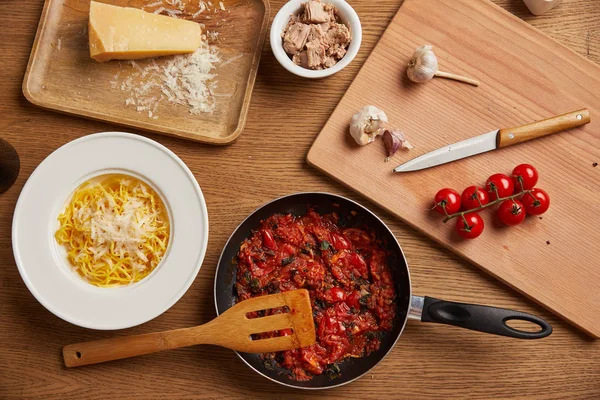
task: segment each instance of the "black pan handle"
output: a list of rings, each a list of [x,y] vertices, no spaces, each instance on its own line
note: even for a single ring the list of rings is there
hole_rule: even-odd
[[[426,296],[424,299],[421,317],[421,322],[432,322],[456,326],[472,330],[504,336],[523,339],[538,339],[546,337],[552,333],[552,327],[544,320],[530,314],[501,308],[440,300]],[[506,322],[511,320],[522,320],[531,322],[540,326],[541,330],[537,332],[528,332],[515,329],[507,325]]]

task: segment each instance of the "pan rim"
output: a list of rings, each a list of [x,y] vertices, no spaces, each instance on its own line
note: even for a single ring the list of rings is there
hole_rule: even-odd
[[[281,196],[265,203],[259,206],[242,220],[232,232],[223,248],[216,267],[213,289],[213,293],[215,310],[218,317],[220,314],[217,301],[217,283],[219,270],[224,253],[233,237],[245,222],[260,210],[273,203],[288,198],[303,195],[324,195],[350,202],[363,211],[370,214],[388,231],[398,247],[406,268],[409,292],[408,294],[409,302],[401,328],[394,341],[386,352],[376,363],[361,374],[347,381],[332,386],[308,387],[298,386],[280,381],[264,374],[249,363],[244,358],[238,351],[233,350],[238,357],[251,369],[263,377],[271,381],[284,386],[295,389],[310,390],[320,390],[331,389],[343,386],[361,378],[369,372],[388,356],[399,340],[406,326],[408,319],[408,312],[410,308],[410,300],[412,297],[412,285],[409,266],[402,248],[396,237],[387,225],[373,212],[366,207],[355,201],[344,196],[326,192],[298,192]]]

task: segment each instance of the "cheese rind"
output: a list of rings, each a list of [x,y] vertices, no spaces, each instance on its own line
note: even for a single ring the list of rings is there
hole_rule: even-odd
[[[89,27],[89,40],[90,56],[97,61],[102,62],[114,59],[138,59],[194,52],[201,45],[201,30],[200,25],[194,22],[150,13],[134,8],[119,7],[93,1],[90,4]]]

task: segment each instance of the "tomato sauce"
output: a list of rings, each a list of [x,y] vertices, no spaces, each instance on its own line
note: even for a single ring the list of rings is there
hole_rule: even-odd
[[[391,271],[387,261],[389,254],[383,242],[377,238],[374,231],[368,227],[352,228],[342,226],[338,213],[321,215],[310,209],[305,216],[275,214],[261,222],[260,228],[241,244],[237,257],[237,280],[235,287],[240,301],[252,297],[303,288],[309,289],[318,341],[310,347],[262,355],[266,368],[272,368],[276,365],[288,370],[291,378],[300,381],[310,380],[313,376],[327,373],[333,378],[339,375],[338,363],[350,357],[363,357],[379,349],[383,335],[392,329],[397,309],[395,289]],[[259,334],[255,339],[292,334],[289,330]],[[281,309],[267,311],[268,315],[285,311]],[[267,315],[264,311],[251,316],[257,317]]]

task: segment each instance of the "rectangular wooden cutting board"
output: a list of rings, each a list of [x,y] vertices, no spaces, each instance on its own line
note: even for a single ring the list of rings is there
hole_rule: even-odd
[[[487,0],[406,0],[312,146],[307,158],[310,164],[355,190],[438,242],[596,338],[600,337],[600,168],[600,106],[600,68]],[[529,217],[519,227],[500,227],[492,210],[481,212],[487,227],[477,240],[462,241],[453,234],[454,223],[443,224],[440,216],[429,212],[435,193],[445,186],[461,191],[469,185],[483,185],[488,176],[498,172],[509,174],[519,163],[530,163],[537,167],[541,178],[536,186],[545,189],[551,198],[551,207],[543,217]],[[589,108],[592,122],[584,127],[426,170],[394,175],[392,169],[403,162],[440,147],[499,128],[516,126],[582,108]],[[350,117],[364,105],[374,105],[386,111],[390,126],[402,129],[415,147],[409,151],[401,150],[386,164],[382,140],[366,146],[356,146],[348,133]],[[441,70],[473,77],[482,83],[478,88],[438,78],[425,84],[414,84],[406,78],[406,65],[417,46],[433,44]]]
[[[217,75],[209,81],[217,85],[210,90],[214,94],[215,110],[208,113],[202,112],[193,114],[185,101],[168,101],[168,97],[181,96],[181,90],[170,94],[160,86],[150,89],[150,82],[158,82],[154,77],[161,74],[158,68],[167,65],[174,57],[161,57],[130,62],[116,60],[100,63],[90,59],[88,41],[88,27],[90,0],[46,0],[23,83],[23,93],[30,102],[44,108],[201,142],[219,145],[229,144],[239,136],[244,128],[269,21],[270,7],[268,0],[181,1],[163,0],[97,0],[101,2],[123,7],[130,7],[191,20],[200,23],[208,45],[217,47],[220,60],[209,73]],[[185,73],[176,69],[169,72],[178,81]],[[140,91],[143,102],[136,102]]]

